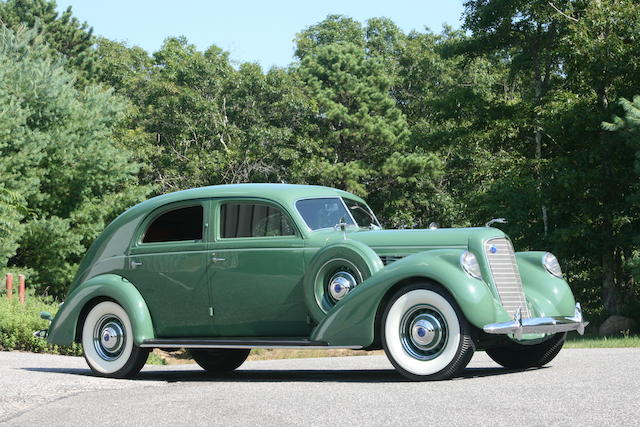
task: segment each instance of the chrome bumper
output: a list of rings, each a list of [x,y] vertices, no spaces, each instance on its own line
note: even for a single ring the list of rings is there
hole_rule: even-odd
[[[523,334],[532,334],[543,333],[550,334],[560,332],[573,331],[577,331],[580,335],[584,334],[584,330],[589,322],[583,320],[581,306],[577,302],[574,317],[546,317],[522,319],[520,309],[516,312],[512,321],[485,325],[483,328],[484,332],[491,334],[513,334],[516,339],[521,339]]]

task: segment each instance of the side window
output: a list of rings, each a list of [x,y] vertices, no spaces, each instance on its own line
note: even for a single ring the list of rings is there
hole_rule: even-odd
[[[222,238],[251,237],[287,236],[295,235],[295,231],[287,216],[280,209],[264,204],[242,203],[225,203],[221,205],[220,216],[220,232]]]
[[[142,242],[147,243],[202,240],[203,234],[203,207],[199,205],[180,208],[164,213],[154,220],[147,229],[144,235]]]

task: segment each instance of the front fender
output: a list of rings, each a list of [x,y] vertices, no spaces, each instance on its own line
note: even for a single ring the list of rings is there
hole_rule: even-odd
[[[113,274],[106,274],[94,277],[76,287],[67,298],[53,320],[48,333],[47,339],[50,343],[60,345],[71,345],[75,338],[78,320],[83,308],[92,300],[96,298],[103,298],[113,300],[122,306],[129,316],[132,325],[134,342],[139,346],[145,339],[151,339],[155,337],[150,313],[142,296],[132,283],[120,276]]]
[[[568,284],[565,280],[554,277],[546,271],[542,264],[542,258],[546,252],[535,251],[516,253],[516,258],[523,285],[523,289],[528,300],[533,307],[536,317],[556,317],[565,316],[570,317],[574,315],[575,311],[575,301],[574,296]]]
[[[486,324],[510,320],[508,315],[494,297],[489,287],[485,282],[469,277],[460,267],[459,260],[463,250],[451,249],[443,249],[417,253],[390,264],[359,285],[334,307],[327,316],[314,330],[311,337],[312,340],[326,342],[330,345],[343,346],[359,345],[365,348],[374,342],[376,315],[383,299],[387,293],[393,291],[394,286],[413,279],[431,280],[440,284],[453,296],[468,321],[475,326],[481,328]]]

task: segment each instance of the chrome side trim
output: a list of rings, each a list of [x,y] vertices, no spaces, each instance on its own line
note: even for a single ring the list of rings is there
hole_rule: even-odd
[[[275,339],[271,340],[250,338],[243,339],[235,338],[228,338],[224,339],[214,338],[179,338],[167,339],[160,338],[156,339],[148,339],[141,343],[140,347],[149,348],[199,348],[203,349],[210,348],[246,349],[257,348],[261,348],[265,349],[274,348],[305,349],[362,349],[362,346],[330,346],[323,342],[311,341],[303,339],[298,340],[292,339]]]
[[[583,336],[585,327],[590,323],[588,321],[584,321],[580,304],[576,302],[575,313],[573,317],[549,317],[531,318],[521,319],[521,308],[517,310],[512,321],[485,325],[483,328],[484,332],[491,334],[513,334],[516,339],[521,339],[523,334],[529,334],[542,333],[551,334],[559,332],[576,331]]]
[[[213,344],[209,345],[205,344],[163,344],[161,345],[148,343],[144,343],[140,345],[140,347],[149,348],[187,348],[210,349],[214,349],[218,348],[225,349],[272,349],[276,348],[297,349],[347,349],[358,350],[364,348],[361,346],[310,346],[306,345],[300,346],[287,345],[283,346],[271,345],[248,345],[232,344],[234,345]]]

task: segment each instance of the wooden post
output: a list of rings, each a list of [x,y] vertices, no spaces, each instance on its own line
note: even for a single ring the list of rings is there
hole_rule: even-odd
[[[19,281],[19,300],[20,304],[24,304],[25,300],[25,277],[22,273],[18,275]]]
[[[13,276],[11,273],[7,273],[5,278],[6,288],[7,297],[8,299],[12,299],[13,289]]]

